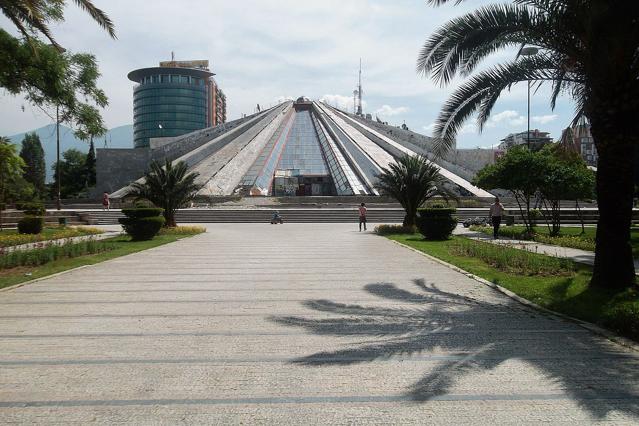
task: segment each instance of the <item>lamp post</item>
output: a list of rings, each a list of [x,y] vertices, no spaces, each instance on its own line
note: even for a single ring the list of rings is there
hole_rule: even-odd
[[[528,78],[527,105],[527,146],[530,151],[530,90],[531,82]],[[521,49],[520,54],[524,56],[533,56],[537,54],[539,50],[538,48],[532,46],[528,46]]]
[[[59,114],[59,103],[56,106],[56,157],[57,155],[56,170],[57,186],[56,190],[57,194],[56,201],[56,206],[57,210],[61,210],[61,182],[60,159],[60,138],[59,127],[60,123]]]

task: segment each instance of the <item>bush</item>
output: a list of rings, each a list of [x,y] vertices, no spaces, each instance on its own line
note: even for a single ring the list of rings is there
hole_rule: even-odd
[[[70,241],[60,244],[48,243],[45,247],[28,250],[14,250],[0,257],[0,270],[13,268],[23,266],[39,266],[63,258],[73,258],[89,254],[93,254],[111,250],[115,248],[114,243],[107,241],[97,241],[93,239],[89,239],[78,243],[74,243]]]
[[[30,216],[26,216],[19,220],[18,225],[18,232],[21,234],[39,234],[42,232],[44,225],[44,220],[42,217]]]
[[[178,226],[170,228],[164,228],[160,230],[159,235],[175,235],[179,236],[184,235],[194,235],[206,232],[206,228],[202,226]]]
[[[26,215],[31,216],[42,216],[47,212],[43,204],[37,203],[20,203],[15,205],[17,206],[19,205],[19,210],[23,210]]]
[[[147,207],[141,207],[139,208],[130,208],[122,209],[122,213],[129,218],[136,219],[140,218],[153,217],[161,216],[163,213],[163,208]]]
[[[410,234],[414,234],[417,232],[417,228],[414,226],[392,225],[380,225],[374,228],[374,232],[379,235],[389,235]]]
[[[420,233],[428,240],[444,240],[449,238],[457,225],[457,221],[453,216],[456,210],[453,208],[423,208],[418,210],[419,216],[417,219]]]
[[[150,240],[158,233],[165,223],[164,217],[160,216],[156,216],[152,217],[146,217],[136,218],[128,217],[119,219],[119,221],[123,227],[126,233],[132,237],[132,240],[137,241]]]
[[[536,275],[551,276],[568,276],[573,274],[576,268],[574,262],[569,259],[552,257],[536,253],[532,253],[512,247],[504,247],[490,243],[471,240],[464,238],[457,238],[450,244],[449,251],[451,255],[477,258],[489,265],[501,271],[509,273],[532,276]]]

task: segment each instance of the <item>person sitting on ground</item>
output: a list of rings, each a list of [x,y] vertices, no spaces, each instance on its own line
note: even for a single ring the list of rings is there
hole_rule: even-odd
[[[493,238],[498,240],[498,234],[501,222],[503,213],[504,214],[505,210],[504,206],[500,202],[499,197],[495,197],[495,202],[491,205],[490,210],[490,216],[493,227]]]
[[[279,211],[275,211],[273,214],[271,221],[271,224],[283,224],[283,220],[279,213]]]

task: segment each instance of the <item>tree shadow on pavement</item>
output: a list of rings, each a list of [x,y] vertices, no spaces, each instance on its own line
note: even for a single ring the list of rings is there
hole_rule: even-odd
[[[388,307],[345,304],[327,300],[309,300],[302,303],[307,307],[318,312],[334,314],[334,318],[306,318],[298,316],[280,316],[270,318],[277,323],[302,328],[316,335],[369,337],[344,349],[320,352],[292,360],[296,364],[310,366],[343,366],[405,356],[443,352],[447,355],[425,376],[418,379],[406,392],[407,397],[418,402],[425,402],[437,396],[448,394],[458,379],[465,375],[494,369],[510,359],[521,359],[533,367],[552,383],[553,388],[548,394],[550,399],[562,392],[598,418],[604,418],[611,410],[639,416],[639,355],[624,350],[576,325],[500,297],[484,300],[445,291],[422,280],[414,280],[409,291],[391,283],[377,283],[366,285],[363,290],[393,304]]]

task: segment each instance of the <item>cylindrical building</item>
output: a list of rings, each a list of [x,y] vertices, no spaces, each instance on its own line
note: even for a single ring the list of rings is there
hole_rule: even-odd
[[[182,135],[211,125],[209,106],[209,93],[210,79],[214,74],[207,70],[177,67],[155,67],[135,70],[128,74],[128,78],[138,84],[134,89],[134,144],[136,148],[149,147],[149,138],[173,137]]]

